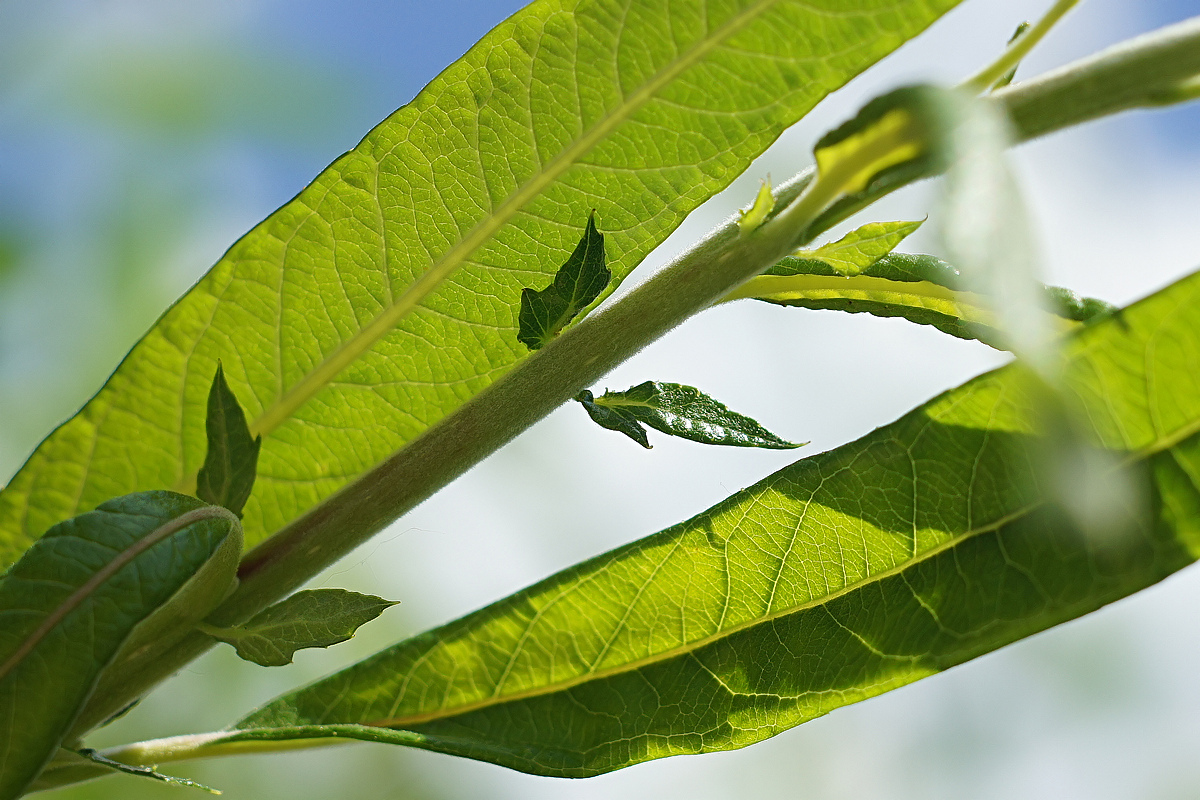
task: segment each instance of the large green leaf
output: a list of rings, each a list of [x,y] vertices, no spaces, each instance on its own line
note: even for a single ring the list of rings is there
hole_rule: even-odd
[[[856,442],[798,462],[689,521],[591,560],[455,622],[397,645],[349,669],[275,701],[238,723],[235,738],[308,738],[325,734],[401,743],[474,757],[545,775],[586,776],[663,756],[743,747],[837,708],[932,674],[1141,589],[1200,556],[1200,272],[1074,335],[1064,343],[1063,384],[1097,444],[1119,455],[1146,496],[1134,529],[1107,539],[1075,529],[1041,492],[1043,445],[1032,379],[1021,367],[1006,367],[971,381]]]
[[[958,0],[713,0],[705,3],[662,0],[543,0],[509,18],[289,202],[246,236],[145,336],[93,400],[43,442],[0,496],[0,566],[7,565],[49,526],[115,495],[163,486],[191,492],[205,452],[204,403],[217,360],[263,442],[255,488],[244,510],[248,545],[261,540],[430,428],[529,355],[515,337],[521,287],[544,285],[578,241],[580,222],[592,208],[603,221],[614,287],[701,202],[726,185],[785,128],[831,91],[926,27]]]
[[[63,743],[71,745],[71,729],[106,667],[128,652],[131,639],[143,650],[164,634],[187,628],[222,600],[233,581],[241,542],[240,529],[232,513],[189,497],[166,492],[147,492],[114,499],[87,513],[52,527],[0,582],[0,799],[18,797]],[[195,580],[220,553],[225,569],[200,581]]]

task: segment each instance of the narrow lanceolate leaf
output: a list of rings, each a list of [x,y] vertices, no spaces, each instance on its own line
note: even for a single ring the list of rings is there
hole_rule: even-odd
[[[804,0],[717,0],[701,4],[648,0],[538,0],[505,21],[279,210],[235,244],[215,267],[154,326],[90,403],[44,441],[0,495],[0,569],[9,564],[51,525],[115,495],[164,486],[191,493],[207,447],[202,411],[218,359],[262,446],[254,492],[244,509],[247,544],[259,543],[434,427],[453,424],[455,411],[510,371],[530,351],[516,339],[521,289],[547,284],[579,239],[581,216],[594,208],[604,225],[612,289],[698,205],[731,182],[784,130],[822,99],[955,6],[958,0],[838,0],[836,11]],[[446,479],[426,469],[431,485],[413,481],[391,495],[387,512],[354,523],[367,536]]]
[[[724,301],[751,298],[782,305],[818,310],[833,310],[887,317],[900,317],[915,323],[930,325],[959,338],[975,339],[1000,347],[1004,338],[997,329],[991,305],[982,295],[962,290],[962,278],[954,267],[933,256],[891,253],[875,258],[860,250],[841,253],[835,260],[816,256],[820,249],[784,259],[762,275],[755,277],[727,296]],[[1064,332],[1115,310],[1113,306],[1095,298],[1082,298],[1061,287],[1044,287],[1045,309],[1061,318],[1057,327]],[[857,271],[851,276],[845,275],[849,262]],[[870,263],[859,269],[850,259]]]
[[[733,411],[694,387],[673,383],[648,381],[621,392],[606,391],[600,398],[587,391],[574,398],[582,404],[591,418],[603,427],[626,434],[644,447],[650,448],[643,424],[667,434],[706,444],[779,449],[792,449],[803,445],[784,440],[767,430],[753,419]]]
[[[915,681],[1137,591],[1192,562],[1200,553],[1200,273],[1075,334],[1064,342],[1063,385],[1082,409],[1094,444],[1118,455],[1145,493],[1134,528],[1099,542],[1081,534],[1043,500],[1037,466],[1043,445],[1030,374],[1017,367],[1000,368],[951,391],[856,442],[798,462],[687,522],[580,564],[478,612],[408,641],[266,706],[238,723],[233,738],[314,738],[328,725],[332,735],[394,741],[477,758],[544,775],[587,776],[663,756],[743,747],[837,708]]]
[[[603,235],[596,230],[594,210],[588,218],[583,235],[567,260],[558,270],[549,286],[541,290],[526,288],[522,290],[518,320],[517,339],[531,350],[538,350],[554,337],[582,311],[599,297],[611,280],[612,273],[607,269]]]
[[[324,648],[350,639],[361,625],[374,619],[396,602],[341,589],[318,589],[301,591],[261,612],[243,625],[232,628],[216,628],[203,625],[202,630],[215,638],[233,645],[241,658],[265,666],[281,666],[291,663],[296,650],[307,648]]]
[[[103,672],[141,625],[153,620],[233,538],[240,544],[240,527],[229,511],[171,492],[147,492],[110,500],[95,510],[56,525],[36,543],[0,582],[0,800],[19,797],[64,742]],[[223,597],[233,572],[229,572],[215,598]],[[202,616],[215,602],[197,610]]]
[[[222,367],[218,364],[208,398],[206,424],[207,450],[205,461],[198,472],[196,496],[206,502],[227,508],[240,518],[245,504],[253,488],[262,438],[251,436],[242,408],[225,380]]]

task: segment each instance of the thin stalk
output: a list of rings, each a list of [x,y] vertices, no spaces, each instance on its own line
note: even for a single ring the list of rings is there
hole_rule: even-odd
[[[838,188],[836,179],[812,184],[811,169],[776,190],[776,206],[785,209],[750,235],[741,236],[736,219],[730,219],[625,298],[583,320],[383,462],[249,552],[242,561],[239,589],[207,620],[213,625],[224,626],[241,622],[287,594],[447,484],[651,342],[778,261],[794,248],[882,196],[882,191],[841,212],[836,220],[823,217],[821,231],[810,224]],[[1200,17],[1137,38],[1036,79],[1012,85],[991,95],[991,101],[1003,104],[1013,120],[1018,142],[1130,108],[1161,104],[1164,92],[1200,74]],[[172,650],[159,663],[158,680],[169,676],[215,643],[207,636],[195,631]],[[132,695],[108,711],[116,712]]]
[[[1012,70],[1017,67],[1020,62],[1044,37],[1063,16],[1078,4],[1079,0],[1058,0],[1037,23],[1014,38],[1000,57],[975,75],[960,84],[960,87],[974,93],[980,93],[993,87]]]

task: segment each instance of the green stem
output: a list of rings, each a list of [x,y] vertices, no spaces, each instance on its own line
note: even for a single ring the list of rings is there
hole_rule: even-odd
[[[1191,99],[1190,95],[1172,96],[1172,91],[1200,76],[1200,20],[1198,16],[1121,43],[1082,60],[1037,77],[996,91],[990,98],[1005,105],[1020,141],[1028,140],[1071,126],[1126,110],[1160,106],[1166,101]]]
[[[728,294],[746,280],[768,268],[793,249],[881,196],[882,192],[840,212],[838,219],[822,218],[822,230],[813,229],[811,222],[841,188],[835,175],[813,184],[811,169],[779,187],[775,205],[785,209],[750,235],[741,235],[736,217],[728,221],[623,299],[583,320],[383,462],[249,552],[241,563],[239,588],[207,621],[216,626],[240,623],[290,592],[444,486],[658,337]],[[1012,116],[1020,142],[1120,110],[1160,103],[1164,91],[1200,74],[1200,21],[1199,17],[1135,39],[1037,79],[1015,84],[992,95]],[[162,658],[156,671],[159,680],[172,674],[215,643],[209,636],[195,631]],[[114,713],[135,697],[129,696],[106,712]]]
[[[962,83],[960,87],[977,94],[991,88],[1019,64],[1022,59],[1033,49],[1065,14],[1078,4],[1079,0],[1058,0],[1037,23],[1016,37],[998,59],[973,76]]]

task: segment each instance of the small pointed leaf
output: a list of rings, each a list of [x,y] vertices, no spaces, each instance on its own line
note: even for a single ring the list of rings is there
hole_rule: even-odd
[[[243,625],[231,628],[202,627],[205,632],[234,646],[239,657],[263,666],[281,666],[291,663],[296,649],[327,647],[350,639],[361,625],[374,619],[395,603],[378,597],[340,589],[303,590],[261,612]]]
[[[762,225],[775,207],[775,199],[772,193],[769,178],[763,181],[753,204],[749,210],[740,210],[738,223],[740,231],[743,235],[750,233]]]
[[[854,117],[821,138],[814,147],[814,155],[821,180],[836,175],[840,197],[813,222],[811,230],[826,231],[866,196],[944,171],[952,158],[947,134],[953,127],[957,105],[949,100],[954,90],[930,85],[915,85],[897,89],[871,100]],[[868,152],[871,156],[865,164],[858,164]]]
[[[558,271],[549,287],[539,291],[526,287],[522,292],[518,319],[519,327],[517,339],[532,350],[538,350],[554,337],[604,291],[611,279],[611,272],[606,266],[603,234],[599,233],[595,225],[595,211],[589,215],[584,233],[574,251]]]
[[[753,419],[735,412],[694,387],[673,383],[647,381],[622,392],[608,392],[597,398],[577,396],[593,420],[604,427],[624,433],[649,448],[639,422],[667,434],[706,444],[782,449],[793,449],[804,445],[784,440],[767,430]],[[642,432],[640,437],[632,431],[636,429]]]
[[[0,799],[19,797],[64,742],[100,676],[138,625],[152,617],[181,592],[232,536],[240,540],[240,525],[226,509],[204,504],[192,497],[163,491],[138,493],[111,500],[94,510],[55,525],[29,549],[0,582]]]
[[[819,251],[805,251],[804,255],[785,258],[762,275],[752,279],[724,299],[754,298],[775,304],[818,310],[834,310],[885,317],[900,317],[915,323],[929,325],[958,338],[974,339],[999,348],[1002,340],[988,305],[982,295],[962,290],[961,276],[953,266],[931,255],[887,253],[850,278],[829,259],[812,257]],[[1081,298],[1066,289],[1050,286],[1045,288],[1047,309],[1066,321],[1058,327],[1066,330],[1114,311],[1114,306],[1094,298]],[[862,250],[848,256],[858,259]]]
[[[208,398],[206,426],[208,447],[205,461],[197,476],[197,496],[206,502],[228,508],[240,518],[255,481],[258,457],[262,441],[261,436],[252,439],[244,412],[224,377],[222,366],[218,364]]]
[[[815,260],[829,265],[835,274],[851,277],[862,273],[894,250],[901,241],[920,227],[924,221],[870,222],[847,234],[839,240],[814,249],[799,250],[794,255],[767,270],[764,274],[798,274],[796,269],[789,270],[788,263],[796,261],[805,262]]]

